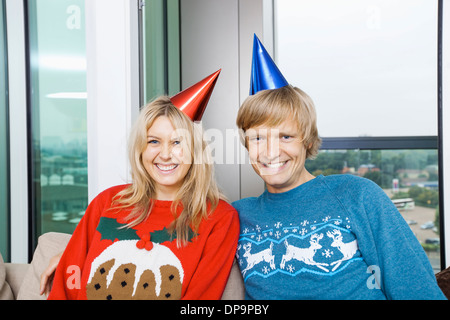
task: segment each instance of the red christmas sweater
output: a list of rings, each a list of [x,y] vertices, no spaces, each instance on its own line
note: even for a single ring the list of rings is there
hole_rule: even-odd
[[[74,232],[62,256],[55,273],[52,289],[48,299],[216,299],[220,299],[228,278],[235,254],[239,232],[239,222],[237,213],[233,207],[224,201],[220,201],[215,211],[201,223],[196,235],[192,233],[186,246],[177,247],[175,235],[169,234],[167,228],[174,219],[170,209],[171,201],[156,201],[149,217],[143,222],[132,228],[123,228],[126,223],[124,218],[129,214],[130,210],[115,211],[110,210],[113,197],[126,186],[122,185],[110,188],[99,194],[89,205],[84,216]]]

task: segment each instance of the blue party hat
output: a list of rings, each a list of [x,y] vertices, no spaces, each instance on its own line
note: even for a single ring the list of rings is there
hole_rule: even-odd
[[[253,52],[252,63],[251,77],[250,90],[250,96],[262,90],[271,89],[277,89],[285,86],[289,84],[280,71],[256,35],[254,34]]]

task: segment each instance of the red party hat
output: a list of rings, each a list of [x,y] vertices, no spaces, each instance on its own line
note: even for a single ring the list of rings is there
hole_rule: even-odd
[[[218,77],[222,69],[219,70],[205,78],[199,82],[175,95],[172,97],[170,99],[173,104],[181,110],[194,121],[200,121],[202,117]]]

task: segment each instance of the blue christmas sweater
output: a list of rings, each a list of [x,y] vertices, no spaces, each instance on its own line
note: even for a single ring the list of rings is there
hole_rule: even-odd
[[[238,244],[237,257],[245,285],[247,299],[446,299],[437,283],[429,261],[420,244],[394,205],[381,188],[369,180],[349,175],[337,175],[324,177],[322,175],[285,193],[276,194],[265,191],[261,196],[243,199],[232,203],[240,215],[240,236]]]

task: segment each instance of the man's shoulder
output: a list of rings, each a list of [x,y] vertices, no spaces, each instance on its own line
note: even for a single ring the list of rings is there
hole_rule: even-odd
[[[341,189],[347,187],[357,187],[359,188],[364,186],[369,187],[374,185],[374,182],[368,179],[362,177],[349,174],[334,174],[336,175],[325,176],[324,181],[330,188]]]
[[[232,202],[231,205],[239,211],[240,209],[245,208],[252,207],[257,203],[258,199],[258,197],[248,197]]]
[[[348,174],[341,174],[339,175],[331,175],[326,177],[324,181],[328,188],[334,195],[340,199],[358,199],[367,198],[367,196],[372,197],[384,193],[380,187],[374,182],[366,178],[352,175]]]

